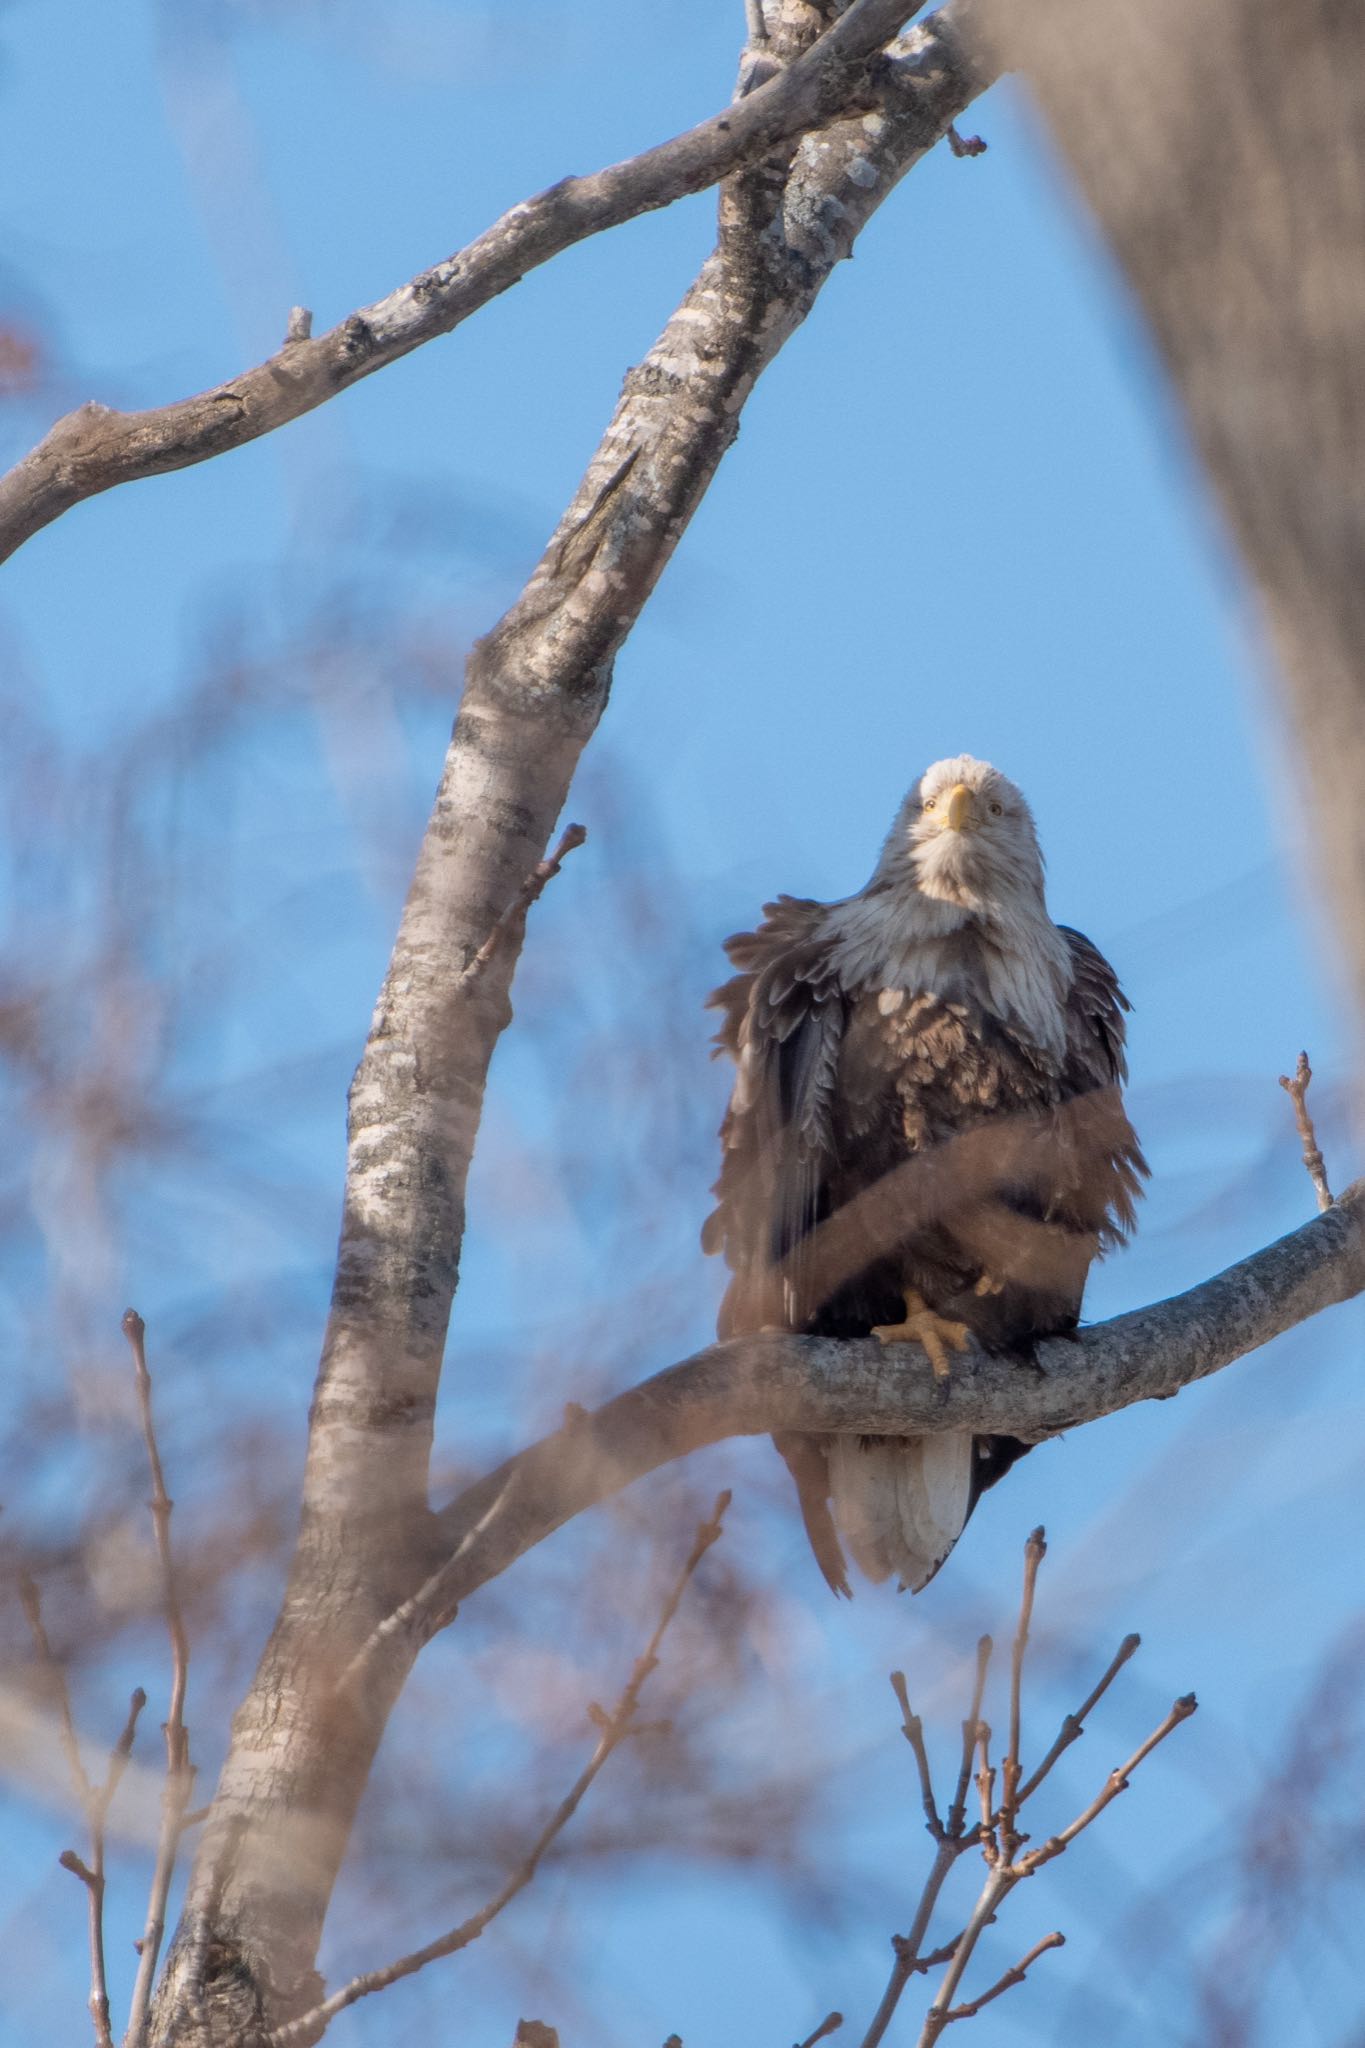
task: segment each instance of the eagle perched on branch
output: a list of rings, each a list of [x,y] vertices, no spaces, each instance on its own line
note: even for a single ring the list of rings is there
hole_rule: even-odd
[[[732,1274],[719,1317],[722,1338],[768,1329],[921,1344],[939,1377],[972,1337],[988,1350],[1027,1356],[1034,1340],[1075,1330],[1090,1262],[1129,1233],[1146,1165],[1122,1105],[1125,1001],[1113,970],[1087,938],[1050,920],[1035,825],[1023,794],[992,766],[964,755],[932,765],[906,796],[867,887],[834,905],[780,896],[757,929],[726,941],[736,975],[708,999],[724,1014],[716,1043],[736,1061],[715,1209],[703,1229],[703,1249],[723,1252]],[[786,1435],[775,1440],[794,1476],[813,1553],[833,1591],[850,1593],[841,1536],[864,1573],[917,1591],[939,1569],[983,1491],[1030,1447],[1014,1438],[949,1433],[917,1438]]]

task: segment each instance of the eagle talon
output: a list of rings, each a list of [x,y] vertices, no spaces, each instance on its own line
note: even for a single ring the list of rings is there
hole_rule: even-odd
[[[1000,1295],[1004,1290],[1005,1282],[983,1272],[973,1288],[973,1293],[978,1297],[992,1297]]]
[[[905,1320],[897,1324],[874,1326],[871,1333],[883,1344],[909,1341],[918,1343],[927,1355],[936,1378],[946,1379],[950,1372],[947,1353],[949,1348],[960,1353],[967,1349],[970,1335],[967,1324],[940,1316],[928,1306],[916,1290],[904,1290]]]

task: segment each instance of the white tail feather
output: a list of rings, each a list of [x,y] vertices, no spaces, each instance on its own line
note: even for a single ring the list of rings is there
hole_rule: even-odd
[[[970,1431],[917,1438],[874,1441],[845,1436],[826,1439],[831,1507],[837,1527],[862,1571],[877,1584],[893,1574],[911,1591],[921,1588],[939,1567],[961,1533],[969,1512],[973,1447]]]

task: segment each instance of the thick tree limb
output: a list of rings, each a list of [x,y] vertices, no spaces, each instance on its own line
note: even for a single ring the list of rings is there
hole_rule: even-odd
[[[542,857],[579,757],[606,704],[615,657],[735,435],[749,393],[883,198],[994,75],[965,45],[976,0],[957,0],[896,45],[884,68],[885,110],[829,123],[722,194],[719,244],[654,347],[630,374],[602,444],[522,597],[474,653],[436,802],[350,1101],[347,1177],[335,1286],[312,1412],[299,1540],[279,1621],[234,1723],[229,1753],[189,1881],[186,1910],[152,2019],[155,2048],[205,2039],[200,2013],[223,2039],[287,2023],[320,2000],[311,1960],[372,1757],[422,1637],[393,1624],[431,1568],[427,1475],[435,1405],[463,1231],[465,1186],[491,1053],[507,1021],[516,943],[497,943],[479,973],[466,975]],[[778,58],[794,56],[820,13],[794,0],[767,11]],[[364,1653],[365,1684],[341,1683]],[[195,1974],[211,1955],[207,1987]]]
[[[1178,1296],[1038,1347],[1038,1373],[974,1350],[954,1363],[946,1383],[929,1372],[916,1347],[772,1334],[715,1345],[664,1371],[538,1443],[471,1487],[441,1512],[436,1525],[452,1556],[428,1585],[425,1613],[436,1619],[575,1515],[664,1463],[726,1437],[776,1431],[928,1434],[967,1429],[1040,1440],[1143,1400],[1169,1398],[1326,1308],[1365,1291],[1365,1182],[1356,1182],[1329,1211],[1227,1271]]]
[[[125,414],[91,401],[59,420],[36,448],[0,481],[0,561],[78,502],[124,483],[194,465],[272,432],[456,326],[540,265],[584,239],[716,184],[735,170],[847,111],[859,93],[872,105],[878,93],[869,61],[896,35],[923,0],[856,0],[812,48],[743,99],[677,137],[596,173],[566,179],[512,208],[470,245],[315,338],[308,336],[309,316],[294,308],[286,342],[274,356],[211,390],[161,408]]]

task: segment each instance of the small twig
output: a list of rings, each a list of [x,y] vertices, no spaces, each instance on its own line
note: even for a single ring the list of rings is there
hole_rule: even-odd
[[[910,1944],[902,1937],[893,1937],[893,1945],[899,1957],[903,1950],[908,1975],[923,1974],[951,1960],[965,1930],[960,1930],[957,1934],[938,1948],[921,1956],[910,1953]]]
[[[40,1589],[28,1570],[21,1569],[18,1576],[18,1590],[21,1604],[50,1695],[57,1710],[63,1748],[82,1806],[88,1810],[93,1788],[82,1761],[69,1691],[63,1669],[51,1647],[42,1614]]]
[[[1084,1723],[1119,1671],[1140,1646],[1141,1636],[1133,1633],[1126,1636],[1102,1677],[1075,1713],[1066,1715],[1057,1737],[1042,1761],[1020,1789],[1017,1804],[1021,1806],[1045,1779],[1062,1753],[1084,1734]]]
[[[563,861],[569,853],[586,842],[587,831],[581,824],[570,824],[565,829],[553,853],[536,863],[525,879],[513,900],[498,918],[487,936],[458,976],[457,986],[465,986],[477,980],[507,936],[520,928],[522,922],[551,879],[559,872]]]
[[[981,1819],[980,1828],[984,1854],[989,1863],[999,1859],[1000,1851],[995,1830],[994,1797],[995,1771],[990,1763],[989,1747],[992,1730],[984,1720],[978,1723],[976,1734],[980,1762],[976,1777],[976,1783],[981,1805]]]
[[[150,1505],[161,1576],[162,1604],[171,1647],[172,1675],[170,1706],[163,1728],[167,1763],[157,1848],[126,2038],[130,2048],[139,2048],[145,2032],[176,1858],[195,1778],[184,1715],[189,1659],[189,1643],[180,1600],[170,1540],[172,1501],[166,1489],[152,1412],[150,1375],[146,1364],[144,1320],[130,1308],[121,1321],[132,1354],[138,1402],[152,1485]]]
[[[1312,1079],[1312,1071],[1306,1051],[1301,1051],[1298,1056],[1294,1078],[1280,1075],[1279,1084],[1293,1101],[1296,1126],[1302,1143],[1304,1164],[1315,1189],[1319,1210],[1325,1211],[1333,1206],[1334,1200],[1328,1183],[1324,1159],[1318,1144],[1314,1121],[1306,1103],[1307,1091]]]
[[[131,1755],[138,1719],[147,1702],[146,1692],[139,1686],[130,1695],[129,1710],[122,1730],[111,1752],[103,1784],[90,1796],[89,1811],[91,1842],[91,1868],[85,1876],[89,1894],[89,1934],[91,1957],[91,1988],[88,2002],[99,2048],[113,2048],[104,1943],[103,1908],[106,1887],[105,1866],[106,1827],[109,1810]]]
[[[947,1966],[938,1997],[928,2010],[920,2035],[918,2048],[932,2048],[947,2023],[952,2000],[982,1932],[994,1921],[997,1908],[1018,1880],[1008,1866],[997,1864],[989,1870],[985,1883],[961,1937]]]
[[[976,1674],[970,1712],[962,1724],[962,1755],[956,1791],[948,1816],[947,1831],[950,1838],[959,1839],[964,1830],[966,1805],[977,1741],[977,1734],[988,1668],[993,1648],[992,1637],[984,1634],[978,1641]]]
[[[894,1961],[885,1991],[859,2048],[876,2048],[882,2040],[911,1977],[950,1961],[964,1934],[927,1955],[920,1952],[942,1888],[957,1859],[981,1839],[981,1825],[966,1826],[966,1803],[978,1737],[984,1725],[979,1718],[993,1642],[989,1635],[979,1639],[970,1710],[962,1724],[963,1750],[958,1782],[946,1825],[939,1824],[928,1768],[927,1755],[923,1755],[919,1720],[911,1713],[903,1674],[893,1673],[891,1681],[904,1716],[904,1732],[916,1753],[923,1800],[937,1848],[908,1934],[892,1937]]]
[[[1130,1775],[1171,1732],[1197,1710],[1197,1698],[1191,1693],[1178,1698],[1163,1721],[1144,1741],[1125,1764],[1112,1772],[1097,1796],[1083,1812],[1064,1829],[1024,1856],[1014,1868],[1019,1879],[1031,1875],[1041,1866],[1064,1852],[1070,1844],[1119,1794],[1128,1789]]]
[[[289,312],[285,339],[287,343],[307,342],[311,337],[313,316],[311,310],[301,306],[293,306]]]
[[[941,2014],[944,2024],[973,2017],[986,2005],[1014,1986],[1023,1982],[1030,1967],[1045,1952],[1065,1945],[1065,1937],[1060,1931],[1054,1931],[1040,1941],[992,1987],[975,2000],[952,2008]]]
[[[893,1673],[891,1682],[901,1708],[904,1734],[916,1755],[922,1801],[937,1848],[910,1934],[892,1937],[895,1965],[861,2048],[879,2048],[909,1978],[944,1965],[944,1976],[922,2024],[917,2048],[934,2048],[946,2026],[974,2015],[1024,1978],[1029,1968],[1047,1950],[1064,1945],[1060,1932],[1045,1937],[979,1998],[954,2003],[981,1936],[1016,1886],[1067,1848],[1127,1786],[1132,1772],[1175,1727],[1197,1710],[1194,1695],[1183,1696],[1123,1766],[1111,1773],[1095,1799],[1062,1832],[1021,1856],[1029,1837],[1018,1829],[1018,1810],[1046,1778],[1062,1753],[1084,1733],[1084,1722],[1141,1643],[1137,1635],[1128,1635],[1076,1713],[1068,1714],[1042,1762],[1025,1780],[1022,1765],[1022,1691],[1039,1571],[1048,1546],[1041,1527],[1026,1540],[1021,1597],[1010,1665],[1007,1750],[1000,1767],[1001,1803],[995,1808],[996,1771],[990,1760],[991,1729],[981,1713],[993,1645],[988,1635],[979,1640],[970,1713],[962,1724],[962,1751],[956,1793],[945,1824],[940,1823],[922,1726],[911,1709],[903,1673]],[[979,1843],[987,1867],[984,1883],[962,1932],[930,1954],[920,1952],[944,1882],[959,1855]],[[966,1802],[974,1777],[981,1818],[967,1829]]]
[[[129,1702],[129,1717],[108,1761],[103,1783],[94,1787],[82,1762],[70,1687],[51,1647],[43,1619],[43,1600],[36,1581],[25,1571],[18,1580],[18,1594],[61,1721],[61,1741],[90,1830],[90,1861],[87,1865],[74,1849],[63,1849],[57,1861],[86,1887],[86,1905],[90,1919],[90,1996],[88,2000],[97,2048],[113,2048],[113,2034],[108,2018],[108,1973],[104,1964],[104,1824],[132,1750],[138,1717],[148,1700],[140,1685]]]
[[[1007,1861],[1014,1858],[1019,1842],[1016,1826],[1020,1788],[1021,1698],[1023,1666],[1027,1648],[1038,1572],[1047,1549],[1044,1529],[1039,1525],[1026,1540],[1023,1584],[1019,1617],[1012,1650],[1008,1749],[1002,1766],[1002,1802],[1000,1818],[1001,1849]]]
[[[610,1756],[632,1732],[641,1690],[658,1663],[660,1647],[689,1583],[706,1552],[721,1534],[722,1520],[732,1498],[728,1490],[719,1495],[710,1518],[699,1527],[688,1556],[662,1608],[657,1624],[612,1712],[590,1709],[590,1716],[600,1733],[592,1756],[523,1859],[495,1896],[467,1920],[432,1942],[376,1970],[360,1974],[322,2002],[265,2037],[270,2048],[287,2048],[296,2041],[317,2039],[338,2013],[364,1998],[418,1972],[432,1962],[467,1947],[532,1882],[545,1855],[571,1819]]]
[[[986,153],[988,145],[980,135],[963,136],[954,125],[950,124],[946,131],[946,138],[952,153],[957,159],[976,157]]]
[[[88,1864],[73,1850],[62,1851],[58,1864],[80,1879],[87,1891],[91,1981],[88,2003],[98,2048],[113,2048],[104,1940],[105,1850],[107,1816],[132,1749],[138,1718],[147,1699],[140,1687],[133,1692],[125,1725],[111,1752],[104,1780],[96,1787],[83,1766],[66,1677],[52,1649],[42,1616],[40,1590],[30,1574],[21,1572],[19,1588],[21,1603],[58,1712],[63,1746],[90,1832],[90,1860]]]
[[[840,2029],[844,2023],[842,2013],[832,2010],[813,2032],[807,2036],[803,2042],[795,2044],[795,2048],[815,2048],[815,2045]]]
[[[902,1731],[915,1756],[928,1832],[937,1843],[943,1841],[945,1830],[936,1805],[929,1761],[924,1742],[922,1722],[911,1710],[904,1674],[895,1670],[890,1676],[890,1682],[902,1711],[903,1723]]]

